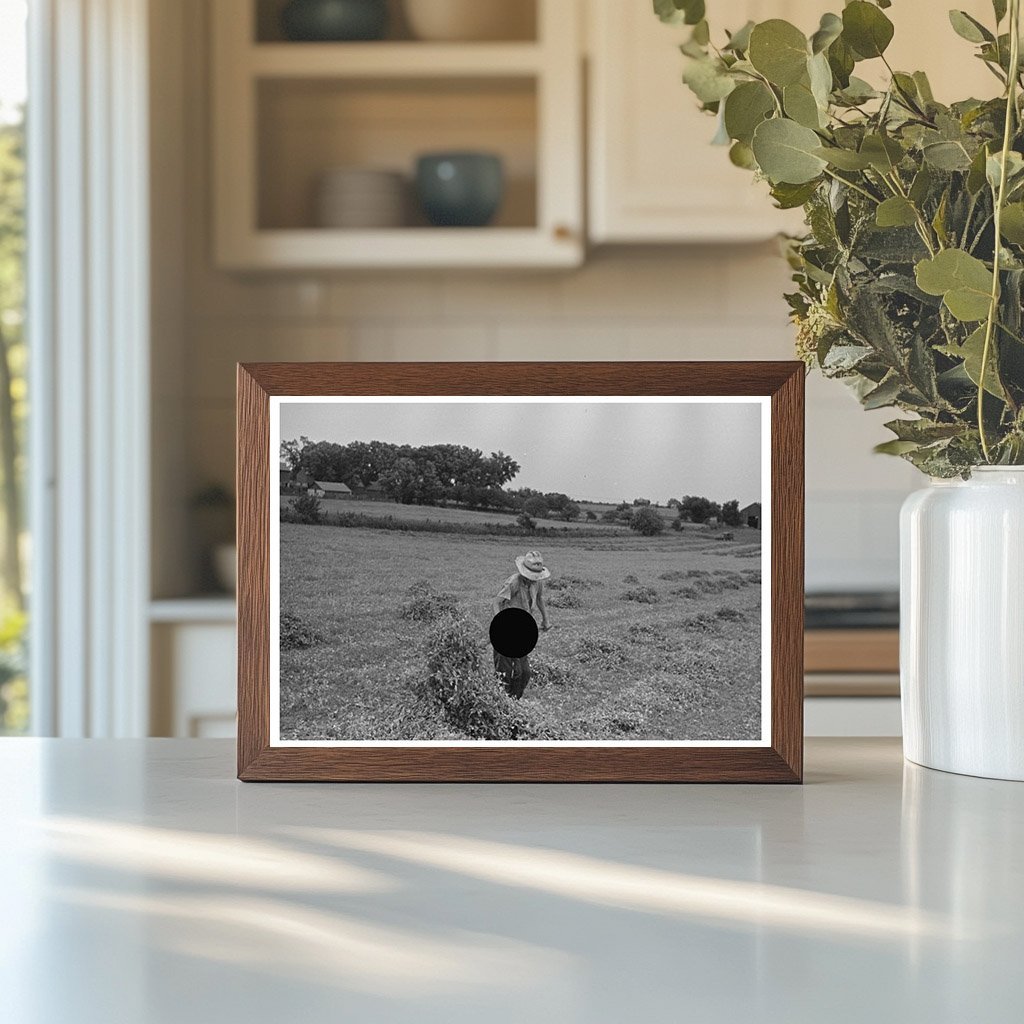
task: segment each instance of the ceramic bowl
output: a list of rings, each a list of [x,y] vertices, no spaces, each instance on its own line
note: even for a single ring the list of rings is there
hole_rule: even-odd
[[[396,228],[406,223],[408,188],[405,176],[396,172],[366,168],[334,168],[324,173],[319,182],[316,198],[316,223],[322,228],[357,229]]]
[[[293,41],[368,41],[382,38],[387,28],[388,16],[387,0],[290,0],[282,10],[281,19],[282,28],[286,38]]]
[[[519,40],[535,38],[535,0],[404,0],[404,8],[409,27],[417,38],[426,41],[474,41]]]
[[[475,227],[484,226],[491,222],[500,207],[504,194],[504,174],[502,159],[494,154],[478,152],[448,152],[422,155],[417,162],[416,181],[417,196],[427,218],[434,226]]]

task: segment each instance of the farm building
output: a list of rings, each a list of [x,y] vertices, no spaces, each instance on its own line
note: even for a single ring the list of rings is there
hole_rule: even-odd
[[[358,498],[366,500],[386,500],[388,496],[378,479],[368,485],[364,487],[357,485],[353,487],[353,494]]]
[[[761,502],[755,502],[741,509],[739,513],[742,523],[747,526],[757,529],[761,529]]]
[[[292,471],[283,461],[280,465],[280,490],[285,491],[297,491],[308,490],[315,483],[306,469],[300,469],[293,475]]]
[[[350,498],[352,497],[352,492],[346,484],[340,482],[324,481],[315,481],[308,489],[308,494],[315,497],[328,499],[332,500]]]

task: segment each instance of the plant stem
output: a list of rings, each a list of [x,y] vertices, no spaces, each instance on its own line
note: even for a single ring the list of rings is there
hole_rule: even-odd
[[[865,189],[853,182],[839,176],[826,167],[824,173],[834,180],[850,188],[864,196],[877,206],[880,200]]]
[[[891,175],[882,175],[883,179],[890,184],[898,196],[906,200],[912,208],[917,222],[917,232],[928,250],[931,256],[935,257],[936,251],[932,243],[931,229],[917,205],[911,201],[898,176],[898,172],[894,168]],[[935,242],[942,248],[940,239],[936,237]]]
[[[1019,59],[1019,30],[1020,0],[1010,0],[1009,20],[1010,50],[1010,71],[1008,75],[1005,119],[998,190],[995,197],[993,270],[989,312],[986,324],[978,387],[978,413],[979,435],[985,460],[991,464],[992,456],[984,420],[984,403],[986,376],[991,355],[993,336],[998,314],[1001,262],[1001,230],[1003,206],[1005,202],[1008,160],[1016,117],[1016,94],[1018,83]]]

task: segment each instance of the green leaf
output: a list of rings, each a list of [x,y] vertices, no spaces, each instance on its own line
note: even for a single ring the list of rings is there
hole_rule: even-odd
[[[943,193],[931,223],[941,246],[943,247],[948,246],[949,240],[948,233],[946,227],[946,221],[949,207],[950,193],[947,188]]]
[[[858,152],[845,149],[829,147],[819,147],[813,152],[831,165],[845,171],[854,171],[866,169],[871,166],[870,159]]]
[[[745,54],[749,47],[751,33],[756,23],[753,21],[748,21],[745,25],[735,32],[730,35],[729,41],[723,49]]]
[[[811,92],[814,97],[818,107],[822,112],[823,116],[822,125],[826,124],[831,92],[833,87],[833,77],[827,58],[823,53],[811,57],[807,63],[807,69]]]
[[[926,73],[922,71],[918,71],[913,73],[912,77],[917,88],[918,94],[926,104],[934,103],[934,96]]]
[[[987,41],[991,42],[995,40],[995,36],[979,22],[965,12],[957,10],[949,10],[949,19],[954,31],[963,38],[975,44],[980,44]]]
[[[982,364],[984,351],[985,325],[981,325],[959,346],[939,346],[937,350],[953,358],[963,360],[963,368],[975,386],[980,386]],[[996,364],[996,350],[994,340],[990,345],[989,358],[985,374],[985,391],[998,398],[1005,400],[1005,392],[999,380]]]
[[[683,81],[704,104],[717,102],[728,96],[736,86],[734,79],[728,74],[717,60],[707,59],[690,59],[684,71]]]
[[[915,176],[908,194],[909,199],[914,203],[919,206],[924,203],[931,189],[934,179],[934,175],[927,164],[922,164],[919,170]]]
[[[961,143],[952,141],[941,140],[925,144],[922,148],[922,153],[925,160],[934,167],[940,170],[951,171],[959,171],[968,170],[971,165],[971,158]]]
[[[915,441],[901,440],[892,440],[875,445],[873,449],[874,453],[901,456],[909,452],[914,451],[920,447],[919,443]]]
[[[878,134],[868,134],[862,141],[860,152],[869,162],[870,166],[883,173],[892,173],[903,158],[904,154],[902,147],[894,139]]]
[[[795,26],[781,19],[770,19],[755,26],[751,33],[747,57],[757,71],[773,84],[783,87],[796,83],[805,73],[809,52],[807,39]]]
[[[872,410],[889,406],[895,404],[902,390],[901,382],[898,376],[894,374],[862,397],[861,402],[866,410]]]
[[[895,72],[892,77],[892,83],[896,91],[898,100],[905,106],[912,110],[923,105],[922,100],[918,93],[917,83],[911,75],[899,72]]]
[[[855,76],[850,76],[848,85],[842,89],[840,94],[843,100],[855,106],[876,98],[880,95],[870,84]]]
[[[843,23],[841,18],[831,12],[821,15],[819,30],[811,36],[811,43],[812,53],[816,55],[828,49],[835,40],[839,38],[843,30]]]
[[[827,164],[814,152],[819,148],[820,140],[815,132],[790,120],[778,118],[760,123],[753,134],[752,148],[760,169],[771,183],[803,184],[818,178]]]
[[[1003,209],[1001,219],[1001,235],[1005,240],[1017,245],[1024,246],[1024,203],[1014,203],[1008,205]]]
[[[982,147],[971,160],[966,181],[966,186],[970,195],[975,196],[986,185],[986,167],[988,156],[988,151],[986,147]]]
[[[1024,157],[1012,150],[1007,154],[1006,165],[1006,178],[1008,191],[1013,191],[1015,184],[1024,174]],[[986,177],[993,191],[998,189],[1003,166],[1003,152],[997,152],[988,157],[986,164]]]
[[[749,145],[741,141],[735,141],[730,149],[729,156],[731,163],[736,166],[748,170],[756,170],[758,169],[755,157],[753,152]]]
[[[771,189],[771,194],[779,209],[793,209],[803,206],[814,194],[818,185],[817,180],[797,185],[783,182],[774,185]]]
[[[899,196],[894,196],[880,203],[875,212],[875,221],[877,226],[881,228],[910,226],[916,223],[917,215],[914,206],[909,200]]]
[[[747,82],[739,84],[725,101],[725,126],[731,138],[749,145],[756,127],[775,110],[775,100],[769,88],[761,82]]]
[[[892,22],[875,5],[864,0],[853,0],[843,10],[843,39],[861,59],[880,57],[885,51],[893,37],[894,29]]]
[[[828,60],[837,88],[844,89],[850,85],[852,72],[855,66],[855,55],[842,36],[827,49]]]
[[[963,432],[964,428],[962,424],[952,423],[941,423],[925,419],[916,420],[895,420],[885,424],[886,428],[895,434],[899,440],[913,441],[919,444],[927,444],[957,436]]]
[[[915,271],[917,283],[921,290],[931,295],[941,295],[947,307],[954,317],[964,322],[972,322],[986,318],[989,310],[992,273],[982,261],[959,249],[946,249],[932,258],[923,260],[916,265]]]
[[[705,0],[653,0],[653,10],[662,22],[669,24],[682,24],[695,25],[705,17]]]
[[[783,106],[787,117],[807,128],[816,129],[823,127],[824,123],[823,115],[807,81],[803,81],[784,87],[783,92]]]

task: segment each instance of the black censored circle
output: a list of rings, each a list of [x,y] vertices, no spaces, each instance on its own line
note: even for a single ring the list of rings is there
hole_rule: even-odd
[[[490,622],[489,635],[491,644],[498,653],[508,658],[519,658],[527,656],[536,646],[539,634],[538,627],[533,615],[526,611],[518,608],[507,608],[497,613]]]

